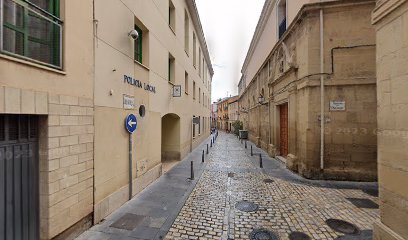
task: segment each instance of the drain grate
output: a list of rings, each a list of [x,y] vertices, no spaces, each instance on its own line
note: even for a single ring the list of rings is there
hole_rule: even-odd
[[[297,232],[293,232],[289,235],[289,239],[292,240],[311,240],[311,238],[306,234],[302,232],[299,232],[295,231]]]
[[[263,182],[266,183],[274,183],[274,180],[270,179],[264,179]]]
[[[248,201],[241,201],[236,203],[235,208],[241,211],[246,212],[253,212],[258,210],[259,206],[256,204],[252,202]]]
[[[231,172],[229,174],[228,172],[228,177],[231,178],[233,178],[235,174]]]
[[[329,227],[338,232],[345,234],[357,235],[360,234],[360,231],[358,227],[346,221],[337,219],[329,219],[325,221],[327,222],[326,223]]]
[[[128,213],[122,217],[111,225],[110,226],[110,227],[132,231],[133,230],[144,220],[144,216],[137,215]]]
[[[377,209],[379,208],[379,205],[374,202],[373,201],[369,199],[357,198],[345,198],[349,201],[354,205],[359,208]]]
[[[279,240],[279,239],[278,235],[268,230],[264,229],[256,229],[252,231],[249,236],[250,240]]]

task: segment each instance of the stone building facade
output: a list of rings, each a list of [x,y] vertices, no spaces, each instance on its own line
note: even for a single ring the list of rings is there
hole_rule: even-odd
[[[374,231],[374,239],[408,239],[408,193],[406,183],[408,180],[408,152],[406,147],[408,146],[408,67],[408,1],[386,0],[377,1],[377,5],[373,13],[373,23],[375,24],[377,35],[377,60],[378,112],[378,161],[380,196],[380,212],[381,219],[376,225]]]
[[[240,117],[249,133],[249,139],[267,151],[270,155],[279,157],[286,162],[287,167],[303,176],[313,179],[327,179],[373,181],[377,179],[376,107],[377,103],[376,95],[375,58],[375,31],[371,23],[371,14],[376,2],[368,0],[350,1],[345,0],[320,2],[280,0],[266,2],[243,67],[240,85]],[[272,46],[266,42],[276,42]]]
[[[195,2],[182,0],[160,1],[42,0],[2,0],[0,8],[0,232],[0,239],[23,239],[28,236],[32,239],[72,239],[80,232],[103,219],[159,177],[168,160],[174,162],[179,161],[209,136],[210,130],[211,85],[213,70]],[[129,164],[129,134],[124,127],[125,117],[131,113],[138,117],[137,131],[132,136],[132,165]],[[193,124],[193,118],[200,120]]]

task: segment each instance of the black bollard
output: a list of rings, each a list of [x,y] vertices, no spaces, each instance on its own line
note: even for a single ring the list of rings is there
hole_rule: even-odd
[[[245,141],[245,149],[247,149],[247,141]]]
[[[207,143],[206,153],[208,156],[209,152],[209,147]]]
[[[243,144],[243,139],[241,139],[241,144]]]
[[[260,166],[260,168],[263,168],[263,163],[262,156],[263,155],[259,154]]]
[[[213,144],[212,139],[211,140],[210,146],[212,149]]]
[[[251,156],[253,156],[253,146],[251,144]]]
[[[204,164],[205,159],[204,154],[204,149],[202,152],[202,161]]]
[[[194,172],[193,165],[193,161],[191,161],[191,175],[190,180],[194,180]]]

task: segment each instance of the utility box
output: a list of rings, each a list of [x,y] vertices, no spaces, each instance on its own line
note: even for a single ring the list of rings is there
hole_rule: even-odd
[[[242,139],[248,139],[248,131],[246,130],[239,130],[239,138]]]

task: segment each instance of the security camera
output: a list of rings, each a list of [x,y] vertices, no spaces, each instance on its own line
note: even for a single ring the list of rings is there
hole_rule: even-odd
[[[128,33],[128,37],[129,35],[133,40],[137,40],[139,36],[139,33],[134,29],[132,30]]]

